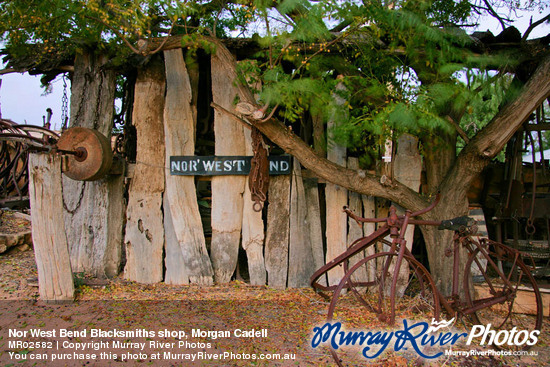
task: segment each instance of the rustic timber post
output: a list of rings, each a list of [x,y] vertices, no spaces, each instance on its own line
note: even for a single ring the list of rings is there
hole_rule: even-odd
[[[246,251],[248,262],[248,268],[251,285],[266,285],[266,271],[264,257],[264,242],[265,238],[264,223],[262,217],[262,211],[255,211],[253,208],[254,203],[251,198],[251,194],[249,185],[245,185],[243,212],[242,235],[242,248]],[[250,129],[244,129],[245,144],[245,148],[246,155],[251,156],[253,155],[252,141]]]
[[[288,288],[306,287],[309,286],[309,279],[316,269],[313,254],[309,233],[309,224],[307,221],[307,208],[305,192],[302,177],[300,164],[298,160],[294,157],[290,201],[290,228],[289,251],[288,280]]]
[[[307,211],[307,221],[309,225],[309,235],[312,248],[315,271],[325,264],[324,237],[321,220],[321,210],[319,192],[319,187],[317,178],[304,178],[303,182],[306,197]],[[322,118],[318,116],[312,116],[313,140],[314,149],[317,154],[322,157],[326,157],[326,137],[325,130]],[[318,279],[318,283],[322,285],[327,285],[326,275]]]
[[[265,256],[266,268],[268,276],[268,285],[275,288],[285,288],[287,284],[288,261],[289,251],[289,228],[290,206],[290,187],[291,175],[282,175],[270,177],[270,186],[268,194],[269,203],[267,221],[267,228],[265,250]]]
[[[165,282],[169,284],[190,284],[211,285],[213,281],[213,271],[206,247],[205,239],[197,200],[194,176],[173,176],[166,170],[166,190],[164,196],[164,219],[166,231],[165,249],[166,253],[165,264],[166,269]],[[164,51],[166,79],[166,95],[164,111],[164,132],[166,144],[165,162],[168,168],[170,156],[195,155],[195,142],[196,114],[193,110],[191,85],[181,49]]]
[[[326,238],[327,242],[326,261],[327,263],[346,250],[347,232],[347,218],[342,212],[343,206],[347,205],[347,189],[331,183],[327,183],[325,191],[326,195]],[[327,135],[328,139],[327,150],[327,159],[342,166],[346,166],[346,150],[345,146],[338,145],[334,142],[333,135],[331,130],[335,127],[335,120],[329,119],[327,126]],[[328,272],[327,276],[329,285],[337,285],[345,273],[341,264]],[[341,105],[346,101],[338,95],[332,97]],[[338,84],[337,89],[344,89],[343,84]]]
[[[399,137],[394,163],[394,178],[408,187],[417,192],[419,191],[421,182],[422,160],[418,148],[418,139],[408,134],[403,134]],[[397,295],[401,296],[405,289],[408,279],[409,269],[403,264],[400,269],[400,273],[398,279]],[[409,225],[405,237],[407,249],[412,249],[414,234],[414,225]],[[403,213],[403,208],[399,210]]]
[[[35,257],[38,271],[39,291],[41,299],[47,302],[69,302],[74,300],[75,293],[70,260],[64,223],[62,219],[63,208],[61,198],[61,157],[55,154],[29,154],[29,194],[32,217],[32,233]]]
[[[348,236],[347,243],[348,247],[354,241],[363,236],[363,230],[362,226],[359,226],[357,222],[351,218],[348,218]],[[355,213],[362,215],[363,211],[362,199],[360,195],[354,192],[348,192],[348,207]],[[361,267],[354,272],[352,276],[352,280],[362,282],[367,281],[367,273],[365,267]],[[347,164],[348,168],[355,170],[359,170],[359,162],[357,157],[349,157]],[[349,259],[349,266],[350,268],[359,261],[364,258],[364,252],[362,251]]]
[[[371,196],[361,195],[363,206],[363,216],[366,218],[372,218],[376,217],[376,201],[375,197]],[[363,232],[366,237],[376,230],[376,226],[375,223],[363,223]],[[375,279],[376,273],[376,268],[372,266],[367,269],[365,269],[367,273],[366,278],[367,281],[371,281]],[[376,251],[375,246],[371,246],[364,251],[364,256],[367,257],[373,255]]]
[[[311,245],[313,258],[314,270],[318,269],[325,264],[324,243],[323,239],[324,239],[321,221],[321,214],[319,194],[318,184],[316,179],[304,179],[303,181],[305,193],[305,198],[307,209],[307,220],[309,232],[309,237]],[[322,276],[318,281],[321,285],[326,285],[326,276]]]
[[[127,213],[127,219],[125,240],[127,261],[124,271],[124,278],[142,283],[155,283],[163,280],[163,264],[164,228],[162,207],[165,184],[165,144],[163,122],[165,86],[165,80],[164,67],[159,57],[155,57],[144,68],[139,70],[135,86],[134,108],[132,118],[137,134],[136,168],[129,187]]]
[[[73,271],[90,273],[99,277],[114,277],[120,272],[122,244],[122,231],[124,216],[123,191],[124,179],[123,175],[108,175],[101,180],[88,182],[75,181],[63,176],[62,187],[63,212]],[[110,140],[113,124],[115,81],[115,72],[111,70],[104,70],[104,64],[108,61],[104,55],[97,56],[91,53],[77,54],[71,89],[71,127],[84,127],[93,129],[98,131]]]
[[[243,195],[245,190],[246,176],[213,176],[212,181],[212,230],[211,257],[214,270],[214,279],[219,284],[229,282],[235,270],[237,263],[243,217]],[[233,111],[235,98],[239,91],[235,86],[234,71],[232,71],[232,57],[225,48],[219,46],[211,61],[212,94],[214,102],[229,111]],[[245,154],[245,143],[242,125],[226,114],[215,109],[214,127],[215,137],[215,155],[240,156]]]

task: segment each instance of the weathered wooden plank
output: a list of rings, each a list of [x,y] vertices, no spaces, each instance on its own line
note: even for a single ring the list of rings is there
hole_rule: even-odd
[[[342,207],[347,205],[347,190],[337,185],[328,182],[325,189],[326,199],[326,239],[327,243],[326,260],[327,263],[346,250],[347,234],[347,220],[346,216],[342,211]],[[334,127],[334,122],[329,120],[328,125],[329,141],[327,153],[327,159],[343,166],[346,166],[346,148],[334,143],[331,131]],[[340,281],[344,274],[342,265],[339,265],[328,272],[328,281],[329,285],[337,285]]]
[[[263,253],[265,236],[264,224],[261,211],[257,212],[253,209],[254,202],[252,201],[249,186],[245,184],[243,212],[242,235],[242,248],[246,251],[248,262],[248,268],[251,285],[266,285],[266,271],[264,257]],[[246,154],[250,156],[253,155],[251,132],[249,128],[244,130]]]
[[[29,154],[29,172],[30,176],[29,189],[29,197],[32,210],[32,231],[34,250],[38,273],[39,291],[41,299],[47,302],[66,302],[74,300],[74,287],[64,222],[62,218],[63,210],[61,199],[61,157],[55,154]]]
[[[145,67],[138,72],[135,88],[134,107],[132,119],[137,131],[137,143],[136,164],[134,176],[130,183],[125,241],[127,261],[123,275],[127,279],[143,283],[155,283],[163,280],[163,261],[164,233],[162,205],[162,198],[165,187],[165,145],[163,123],[165,84],[164,68],[160,60],[155,58]]]
[[[348,237],[347,242],[348,246],[354,241],[363,236],[363,228],[354,220],[348,217]],[[361,195],[350,191],[348,194],[348,208],[359,215],[362,215],[363,209]],[[361,267],[354,272],[352,276],[352,280],[357,281],[367,281],[367,272],[365,267]],[[359,162],[357,158],[349,156],[347,164],[348,168],[355,170],[359,169]],[[349,267],[351,267],[364,258],[364,252],[361,252],[349,259]]]
[[[164,208],[166,231],[173,230],[166,238],[165,244],[166,250],[166,267],[165,282],[169,284],[191,284],[211,285],[213,281],[213,271],[206,247],[205,239],[197,201],[195,182],[193,176],[174,176],[166,169],[165,174],[165,195],[168,199]],[[195,112],[193,111],[191,85],[181,49],[176,49],[164,52],[166,80],[166,95],[164,109],[164,126],[166,167],[169,166],[170,156],[193,155],[195,150]]]
[[[290,200],[290,221],[289,254],[288,277],[287,283],[289,288],[309,287],[309,279],[315,270],[314,258],[309,235],[309,224],[307,221],[307,209],[305,192],[302,180],[300,164],[298,160],[294,158]]]
[[[376,202],[375,197],[371,196],[362,195],[361,197],[363,205],[363,216],[366,218],[376,218]],[[375,223],[363,223],[363,232],[366,237],[376,230],[376,226]],[[367,269],[365,269],[367,274],[367,281],[371,281],[375,279],[376,273],[376,268],[372,266]],[[373,255],[376,251],[375,247],[371,246],[364,251],[365,257]]]
[[[306,179],[302,169],[302,174],[304,184],[304,188],[306,196],[307,212],[307,219],[309,226],[309,234],[313,253],[315,268],[316,270],[325,264],[325,239],[322,226],[321,217],[321,212],[318,182],[318,178]],[[313,140],[313,146],[315,151],[319,156],[326,157],[326,153],[327,141],[325,132],[324,121],[319,115],[312,116]],[[317,281],[322,285],[327,285],[326,273]]]
[[[324,239],[321,220],[321,213],[318,184],[315,179],[303,179],[307,210],[307,220],[309,232],[309,236],[313,255],[313,262],[315,271],[325,264],[324,243]],[[326,275],[321,277],[318,281],[321,285],[326,285]]]
[[[112,277],[118,274],[121,262],[122,232],[124,217],[123,176],[108,176],[98,181],[83,183],[63,177],[63,198],[66,209],[63,213],[71,257],[73,271],[90,273],[99,277]],[[95,129],[110,139],[111,134],[114,110],[115,72],[101,68],[107,60],[106,56],[84,53],[76,55],[75,70],[71,90],[71,127],[78,126]]]
[[[289,175],[275,176],[270,178],[270,188],[268,194],[269,205],[268,209],[266,241],[265,246],[265,263],[268,276],[268,285],[275,288],[285,288],[287,283],[289,247],[289,227],[290,205],[290,183],[291,179]]]
[[[164,219],[165,253],[164,265],[166,270],[165,271],[164,280],[166,284],[184,285],[189,284],[189,275],[186,267],[184,266],[185,262],[177,236],[172,217],[168,195],[163,195]]]
[[[418,139],[408,134],[403,134],[399,137],[394,164],[394,178],[413,190],[418,192],[421,182],[422,160],[418,148]],[[414,234],[414,225],[409,225],[405,237],[406,244],[407,248],[412,249]],[[399,278],[402,279],[398,284],[406,284],[409,270],[402,266],[400,270]],[[399,295],[405,290],[403,289],[397,289]],[[399,210],[403,213],[403,208]]]
[[[211,257],[214,270],[214,278],[217,283],[225,283],[230,281],[237,264],[243,216],[243,196],[245,189],[246,177],[240,176],[214,176],[212,180],[212,230]],[[225,54],[226,50],[218,49],[217,53],[212,55],[211,62],[212,94],[214,102],[228,110],[234,110],[233,103],[238,92],[235,86],[234,73],[227,71],[232,69]],[[243,126],[227,115],[216,109],[214,120],[215,144],[215,155],[245,155]]]

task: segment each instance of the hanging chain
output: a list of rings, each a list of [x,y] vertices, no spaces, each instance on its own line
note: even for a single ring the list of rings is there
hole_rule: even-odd
[[[254,211],[258,212],[262,210],[263,204],[266,200],[267,196],[267,192],[269,185],[269,164],[267,156],[267,150],[264,146],[263,136],[257,128],[253,126],[251,134],[252,139],[253,155],[251,162],[251,170],[249,176],[249,186],[251,194],[251,199],[255,202],[253,207]]]
[[[100,113],[101,97],[103,82],[103,71],[99,70],[99,83],[97,88],[98,92],[96,102],[94,114],[93,125],[93,130],[98,130],[99,124]],[[86,186],[86,182],[84,180],[82,183],[80,192],[77,203],[73,209],[69,209],[66,202],[64,192],[64,186],[62,180],[61,186],[63,207],[69,214],[74,215],[78,210],[81,206]],[[84,75],[84,83],[80,100],[76,115],[75,116],[75,123],[80,117],[82,112],[83,104],[85,97],[86,85],[88,82],[88,75]],[[66,87],[65,78],[64,80],[64,86]],[[66,90],[65,88],[65,93],[64,97],[66,97]],[[65,111],[66,120],[68,118]]]
[[[62,197],[63,207],[69,214],[73,215],[77,212],[80,207],[82,203],[83,198],[86,185],[86,181],[82,181],[81,188],[78,200],[74,208],[73,209],[69,209],[66,203],[64,192],[64,187],[63,182],[62,180],[61,187]]]
[[[63,94],[61,102],[62,102],[61,111],[61,130],[64,131],[67,129],[69,116],[68,115],[68,100],[67,89],[66,74],[64,74],[62,78],[63,82]]]

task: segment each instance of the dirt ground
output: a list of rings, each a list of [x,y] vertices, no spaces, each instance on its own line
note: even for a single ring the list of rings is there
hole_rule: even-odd
[[[91,279],[79,274],[75,275],[77,298],[74,303],[61,305],[46,304],[38,299],[37,272],[32,249],[21,251],[16,248],[0,256],[0,366],[123,366],[127,365],[184,366],[331,366],[335,364],[329,350],[325,347],[311,348],[313,327],[325,324],[328,302],[310,289],[277,290],[267,287],[254,287],[238,281],[215,287],[173,286],[162,284],[144,285],[126,281],[121,278],[106,280]],[[443,356],[433,360],[421,359],[411,348],[397,352],[390,348],[379,357],[371,361],[362,360],[351,362],[343,360],[343,365],[406,366],[544,366],[550,364],[548,341],[549,320],[546,316],[543,333],[534,349],[539,356],[508,357],[498,356]],[[157,335],[135,338],[109,336],[94,337],[90,335],[52,335],[33,338],[19,338],[9,334],[9,330],[23,331],[38,330],[52,330],[87,331],[139,330],[154,331]],[[388,327],[377,320],[376,316],[350,301],[344,318],[354,325],[361,325],[362,330],[384,330]],[[192,336],[191,329],[211,331],[267,329],[267,336],[251,338],[235,337]],[[191,361],[179,356],[166,358],[165,352],[179,353],[183,350],[195,353],[213,354],[234,353],[227,359]],[[282,360],[246,359],[247,355],[272,355],[294,354],[296,359]],[[37,347],[9,344],[16,340],[51,343]],[[147,343],[144,348],[129,344],[124,348],[112,348],[115,340],[126,343],[139,342]],[[51,361],[52,355],[62,353],[71,360]],[[456,331],[468,331],[469,324],[456,323]],[[400,317],[423,320],[423,314],[407,314]],[[453,350],[471,350],[472,346],[456,345]],[[77,351],[79,343],[89,343],[85,349]],[[169,330],[169,336],[160,337],[159,332]],[[183,330],[187,336],[171,334]],[[107,342],[107,347],[90,343]],[[160,353],[161,360],[154,359],[156,353]],[[95,354],[95,358],[87,358],[86,354]],[[45,361],[31,358],[42,356]]]

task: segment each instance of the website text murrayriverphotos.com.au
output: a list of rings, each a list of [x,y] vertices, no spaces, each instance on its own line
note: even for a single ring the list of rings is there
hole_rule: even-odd
[[[496,355],[507,356],[538,355],[538,352],[524,350],[537,344],[540,330],[522,330],[515,327],[509,330],[494,330],[491,324],[472,326],[469,332],[463,332],[450,330],[454,319],[440,322],[433,320],[431,325],[426,322],[413,322],[403,318],[401,328],[393,330],[345,330],[341,322],[328,322],[323,325],[314,328],[310,346],[314,348],[324,345],[329,347],[334,351],[360,347],[363,358],[370,360],[376,359],[388,350],[398,351],[412,350],[419,356],[426,359],[435,359],[445,355],[458,356]],[[458,345],[470,346],[475,345],[497,348],[479,351],[475,349],[464,351],[453,350],[453,346]]]
[[[269,338],[268,329],[253,329],[213,330],[191,329],[190,333],[183,330],[150,330],[144,329],[124,330],[87,329],[77,330],[59,329],[47,330],[39,329],[21,330],[11,327],[8,331],[8,356],[12,361],[37,360],[56,362],[63,361],[83,361],[98,360],[122,362],[135,361],[187,361],[191,362],[204,360],[219,361],[221,365],[230,365],[234,361],[246,360],[255,361],[274,361],[295,360],[297,355],[290,353],[253,353],[226,351],[217,350],[211,341],[223,338],[265,339]]]

